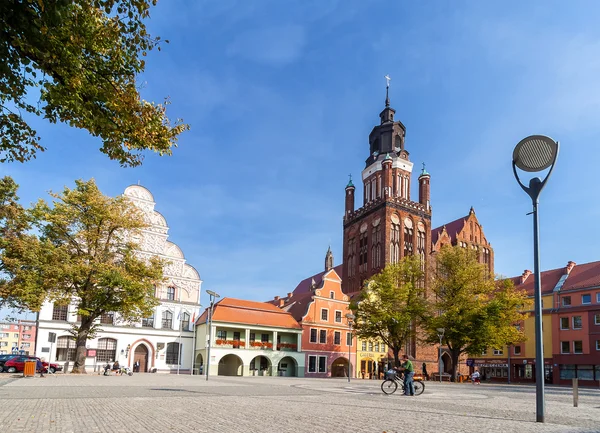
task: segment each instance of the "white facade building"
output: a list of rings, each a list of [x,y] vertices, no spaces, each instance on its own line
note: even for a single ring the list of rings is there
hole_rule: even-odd
[[[168,240],[168,227],[165,218],[154,209],[155,202],[151,192],[138,184],[126,188],[124,195],[143,211],[150,226],[142,232],[139,256],[157,256],[170,262],[164,268],[166,282],[156,288],[156,296],[161,302],[155,309],[153,316],[136,323],[127,323],[120,321],[118,315],[105,314],[99,321],[101,330],[94,339],[88,341],[87,348],[86,368],[99,370],[105,363],[117,360],[123,366],[132,367],[137,360],[140,364],[139,372],[156,372],[190,371],[193,363],[194,343],[194,319],[199,317],[201,282],[199,274],[191,265],[187,264],[184,255],[178,246]],[[77,309],[75,300],[68,306],[62,307],[48,302],[44,304],[38,316],[38,334],[35,355],[57,363],[68,363],[70,368],[73,364],[75,353],[75,342],[69,332],[73,324],[77,323]],[[52,344],[48,342],[50,332],[56,333],[57,341]],[[178,361],[178,352],[182,355]]]

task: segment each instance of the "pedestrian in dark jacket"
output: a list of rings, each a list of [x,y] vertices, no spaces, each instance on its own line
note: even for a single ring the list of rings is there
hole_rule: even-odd
[[[40,377],[45,377],[43,373],[44,373],[44,367],[42,361],[39,359],[37,359],[36,362],[36,370],[40,373]]]

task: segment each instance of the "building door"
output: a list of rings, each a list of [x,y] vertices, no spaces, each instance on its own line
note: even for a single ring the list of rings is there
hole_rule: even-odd
[[[147,372],[148,360],[148,351],[147,347],[143,344],[139,344],[135,349],[134,354],[134,364],[139,361],[139,372]]]

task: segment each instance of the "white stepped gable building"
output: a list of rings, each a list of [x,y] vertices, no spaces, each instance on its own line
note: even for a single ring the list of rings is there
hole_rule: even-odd
[[[140,372],[156,372],[191,371],[193,356],[194,319],[199,318],[201,281],[197,271],[187,263],[181,249],[168,239],[168,227],[165,218],[154,209],[156,203],[150,191],[140,185],[133,185],[126,188],[124,195],[143,211],[150,226],[142,232],[138,254],[144,257],[157,256],[170,262],[164,268],[165,283],[157,286],[155,295],[160,301],[152,316],[135,323],[124,323],[117,315],[107,314],[99,319],[101,329],[93,340],[87,341],[88,355],[86,359],[88,370],[116,360],[122,365],[132,367],[136,360],[140,363]],[[46,302],[38,315],[38,335],[35,354],[55,362],[73,364],[75,353],[75,342],[68,331],[73,323],[77,323],[76,300],[70,305],[63,307]],[[51,345],[48,341],[50,331],[57,334],[57,342]]]

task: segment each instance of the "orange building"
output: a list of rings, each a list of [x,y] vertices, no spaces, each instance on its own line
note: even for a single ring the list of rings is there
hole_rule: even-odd
[[[346,315],[351,312],[349,308],[350,301],[349,296],[342,292],[341,279],[338,273],[340,266],[332,268],[333,258],[328,250],[325,271],[304,280],[286,297],[281,298],[277,296],[270,302],[289,312],[302,325],[302,349],[305,354],[305,377],[347,377],[349,371],[352,378],[355,370],[356,358],[355,341]]]

